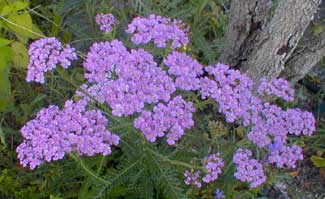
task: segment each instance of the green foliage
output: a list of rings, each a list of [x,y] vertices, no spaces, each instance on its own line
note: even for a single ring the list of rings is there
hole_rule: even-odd
[[[42,166],[33,172],[18,166],[15,149],[21,140],[19,130],[26,122],[34,117],[41,108],[53,103],[61,106],[65,100],[73,96],[77,87],[84,82],[82,63],[78,63],[67,71],[59,69],[46,75],[46,85],[30,84],[25,83],[25,70],[28,63],[27,47],[30,41],[45,35],[50,36],[58,36],[76,47],[81,58],[85,56],[91,43],[115,37],[121,40],[130,48],[134,46],[124,32],[125,25],[135,16],[146,16],[152,13],[182,20],[190,26],[190,44],[181,49],[193,55],[204,64],[212,64],[216,62],[220,48],[224,45],[222,39],[225,32],[227,21],[226,9],[230,1],[198,0],[144,0],[116,1],[118,5],[106,0],[95,0],[25,1],[21,0],[11,1],[0,0],[0,117],[0,198],[48,198],[52,199],[71,198],[88,199],[92,198],[141,199],[203,198],[208,199],[212,198],[216,187],[224,191],[228,198],[257,198],[261,195],[262,189],[249,190],[247,185],[236,180],[233,175],[235,168],[232,162],[233,153],[239,147],[253,148],[245,138],[249,129],[233,124],[223,124],[224,118],[218,114],[218,108],[215,102],[207,100],[199,103],[199,97],[192,93],[181,93],[187,100],[194,101],[197,111],[195,115],[195,128],[186,133],[178,145],[174,147],[167,146],[164,140],[149,145],[141,133],[133,128],[132,118],[114,119],[110,117],[109,108],[98,104],[93,105],[103,111],[110,120],[108,129],[122,137],[121,143],[110,156],[83,157],[73,154],[60,161]],[[226,165],[216,184],[205,186],[200,190],[183,184],[183,173],[185,169],[189,170],[200,167],[202,158],[208,154],[219,151]],[[94,22],[95,14],[101,12],[112,12],[119,20],[120,27],[110,35],[105,35],[100,32]],[[145,48],[159,60],[163,58],[161,50],[149,44]],[[285,177],[282,172],[268,178],[270,183]],[[322,165],[322,160],[314,157],[314,165]],[[320,145],[316,139],[312,144]],[[124,2],[128,2],[128,6],[123,6]],[[256,154],[264,153],[256,150]]]
[[[312,163],[317,167],[325,167],[325,158],[323,158],[316,156],[312,156],[311,159]]]
[[[41,33],[35,24],[33,24],[31,16],[28,12],[28,7],[29,3],[26,1],[10,1],[0,0],[0,36],[0,52],[2,56],[0,58],[0,111],[4,111],[7,107],[11,100],[11,88],[9,79],[9,75],[11,68],[11,66],[25,68],[28,62],[28,55],[27,50],[25,46],[29,38],[30,39],[35,39],[40,37]]]

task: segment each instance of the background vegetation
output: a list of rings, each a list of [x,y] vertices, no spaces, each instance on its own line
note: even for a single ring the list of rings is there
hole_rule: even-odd
[[[182,182],[183,177],[174,165],[180,162],[190,162],[198,154],[208,154],[212,143],[217,145],[219,150],[225,154],[225,160],[229,162],[236,147],[248,144],[238,142],[239,138],[245,135],[246,130],[239,126],[222,124],[223,119],[210,104],[202,104],[196,107],[201,113],[196,120],[202,121],[193,130],[192,134],[185,137],[174,151],[163,144],[150,145],[146,143],[138,143],[134,140],[144,141],[130,128],[131,118],[126,118],[110,126],[112,131],[123,135],[124,140],[121,144],[121,150],[115,150],[111,156],[107,157],[98,156],[90,158],[81,158],[71,155],[60,161],[44,165],[33,171],[21,167],[17,161],[15,149],[21,140],[19,130],[26,122],[34,117],[41,108],[53,104],[61,105],[75,93],[75,85],[80,85],[83,81],[81,62],[76,64],[63,75],[53,71],[47,75],[47,83],[43,85],[26,83],[25,79],[28,60],[27,48],[31,41],[46,36],[54,36],[60,38],[63,42],[72,44],[80,53],[86,53],[92,42],[107,39],[111,35],[104,35],[99,31],[94,22],[95,15],[99,12],[112,12],[119,20],[119,27],[114,34],[124,41],[128,42],[124,29],[134,16],[145,16],[152,13],[183,20],[191,27],[190,44],[185,48],[204,64],[216,64],[221,48],[227,44],[224,39],[227,26],[230,2],[226,0],[138,0],[120,1],[98,0],[29,0],[0,0],[0,160],[0,198],[49,198],[53,199],[66,198],[186,198],[190,196],[194,198],[211,198],[216,187],[209,187],[203,192],[199,192],[193,188],[187,187]],[[236,198],[277,198],[282,192],[286,192],[293,198],[321,198],[324,190],[325,162],[325,127],[324,118],[325,79],[320,77],[325,73],[324,64],[320,63],[305,79],[296,85],[298,95],[294,105],[298,105],[315,113],[318,123],[316,135],[312,138],[301,141],[300,145],[305,145],[306,158],[297,170],[277,173],[269,181],[271,185],[254,191],[248,191],[232,177],[234,167],[230,165],[218,181],[228,183],[216,185]],[[285,190],[279,190],[278,182],[292,184]],[[315,35],[322,30],[324,23],[319,23],[313,30]],[[187,99],[196,99],[189,94]],[[122,153],[127,148],[129,153]],[[155,54],[160,53],[150,49]],[[69,81],[74,79],[74,85]],[[199,132],[205,132],[203,137]],[[104,178],[98,179],[98,174]],[[177,159],[179,162],[170,162]],[[128,46],[133,47],[129,41]]]

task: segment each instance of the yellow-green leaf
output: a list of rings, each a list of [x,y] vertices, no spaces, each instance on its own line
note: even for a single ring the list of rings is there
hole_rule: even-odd
[[[6,47],[0,47],[0,55],[1,53],[0,60],[0,111],[4,111],[7,106],[9,102],[10,96],[10,85],[9,76],[8,78],[10,68],[8,64],[8,60],[10,59],[12,55],[12,51],[11,48],[4,46]]]
[[[27,13],[22,13],[24,14],[16,14],[8,16],[8,21],[6,24],[8,28],[12,30],[19,36],[26,38],[32,38],[36,35],[33,32],[33,27],[32,20],[31,16]]]
[[[317,167],[325,167],[325,158],[323,158],[316,156],[312,156],[311,159],[312,163]]]
[[[26,9],[24,8],[28,7],[28,2],[16,1],[11,3],[10,4],[3,7],[1,11],[1,15],[7,15],[11,13],[14,13],[21,10]]]
[[[32,38],[32,39],[36,39],[41,37],[44,36],[43,32],[39,29],[37,25],[33,24],[32,27],[32,31],[35,33],[36,33]]]
[[[0,10],[2,10],[4,6],[8,5],[6,1],[7,0],[0,0]]]
[[[11,44],[11,49],[12,47],[13,53],[12,60],[15,66],[25,68],[27,67],[29,60],[28,51],[24,44],[23,44],[20,42],[15,42]]]
[[[10,44],[12,41],[11,40],[3,39],[5,38],[0,38],[0,47],[6,46]]]

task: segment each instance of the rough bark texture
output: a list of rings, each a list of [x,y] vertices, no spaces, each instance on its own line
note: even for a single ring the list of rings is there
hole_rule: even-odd
[[[302,47],[297,47],[290,57],[285,65],[285,69],[282,71],[281,76],[288,80],[293,84],[294,84],[299,80],[303,78],[308,72],[310,70],[325,56],[325,29],[323,28],[324,22],[322,21],[325,17],[325,13],[322,13],[320,9],[314,19],[312,24],[307,28],[307,30],[302,38]],[[317,26],[322,28],[320,32],[314,32]],[[325,3],[323,0],[321,8],[325,9]]]
[[[275,6],[270,3],[273,1],[263,0],[233,0],[232,3],[231,13],[227,36],[228,42],[227,48],[221,54],[220,61],[236,67],[240,67],[242,71],[246,72],[254,81],[258,81],[262,76],[271,79],[278,77],[283,70],[286,62],[295,49],[299,41],[317,10],[321,0],[279,0]],[[276,9],[272,13],[272,6]],[[244,16],[246,12],[246,18]]]
[[[293,83],[294,83],[301,79],[307,74],[309,70],[319,62],[325,54],[325,35],[324,33],[321,37],[317,38],[314,37],[310,42],[306,44],[306,47],[299,49],[296,50],[289,59],[284,70],[281,75],[282,76]]]
[[[227,43],[220,56],[219,59],[220,62],[225,63],[232,66],[239,66],[242,61],[244,48],[248,51],[247,49],[253,46],[248,45],[249,40],[253,40],[252,38],[256,37],[260,30],[264,28],[271,6],[271,0],[234,0],[231,2],[229,22],[226,35],[226,39]]]

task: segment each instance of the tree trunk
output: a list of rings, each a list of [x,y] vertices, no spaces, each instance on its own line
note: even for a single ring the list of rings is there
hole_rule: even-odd
[[[283,76],[295,81],[305,75],[308,70],[313,66],[310,65],[315,65],[321,57],[324,49],[324,35],[313,43],[311,43],[305,48],[296,50],[297,45],[318,9],[321,0],[280,0],[275,4],[270,0],[233,0],[231,4],[230,15],[230,19],[227,30],[227,46],[223,49],[219,61],[239,68],[246,73],[256,82],[263,77],[270,79],[278,78],[281,72]]]

